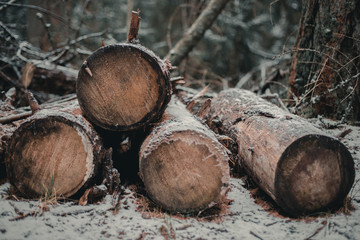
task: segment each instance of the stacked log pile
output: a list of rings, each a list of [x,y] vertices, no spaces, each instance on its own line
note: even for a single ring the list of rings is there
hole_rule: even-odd
[[[217,140],[214,133],[192,116],[179,102],[175,102],[164,112],[171,96],[170,73],[171,65],[157,57],[154,53],[139,44],[137,40],[138,15],[134,13],[127,43],[105,46],[97,50],[85,61],[79,72],[76,85],[77,99],[35,107],[34,111],[25,113],[33,116],[20,122],[18,127],[11,135],[7,148],[5,159],[7,174],[10,181],[25,197],[36,198],[48,191],[67,197],[71,196],[81,190],[91,186],[96,176],[100,174],[106,151],[103,146],[101,138],[94,128],[119,132],[119,138],[130,131],[149,128],[150,134],[143,144],[140,153],[140,173],[150,197],[163,208],[170,211],[187,212],[202,210],[222,201],[228,189],[229,174],[228,159],[225,149]],[[156,128],[150,129],[155,124],[160,124]]]
[[[174,212],[192,212],[202,210],[221,202],[225,197],[229,187],[228,150],[217,140],[218,136],[199,120],[187,111],[186,107],[171,95],[170,72],[172,66],[138,43],[137,32],[139,25],[139,13],[134,13],[127,43],[105,46],[94,52],[83,64],[78,74],[76,90],[78,99],[65,99],[38,106],[35,101],[29,100],[32,109],[20,117],[32,116],[18,121],[16,126],[0,124],[0,134],[10,136],[2,146],[6,147],[5,164],[9,180],[22,194],[34,199],[49,191],[68,197],[99,183],[99,176],[109,161],[109,152],[104,148],[102,131],[109,131],[120,138],[139,129],[149,133],[139,151],[139,173],[150,198],[163,209]],[[354,164],[350,153],[339,141],[324,134],[299,117],[285,112],[247,91],[232,89],[221,93],[199,110],[200,115],[207,116],[209,126],[218,133],[227,135],[237,143],[240,164],[260,187],[284,210],[295,217],[339,205],[349,192],[354,180]]]

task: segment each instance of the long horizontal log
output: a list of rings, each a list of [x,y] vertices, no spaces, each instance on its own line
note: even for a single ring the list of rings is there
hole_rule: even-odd
[[[238,143],[238,152],[240,159],[240,163],[257,184],[270,196],[276,201],[279,206],[291,215],[296,216],[319,211],[341,204],[351,188],[354,180],[354,163],[351,155],[344,145],[336,139],[325,134],[300,117],[291,114],[262,99],[249,91],[237,89],[224,90],[212,101],[209,120],[210,127],[233,138]]]
[[[159,125],[154,128],[141,147],[139,164],[140,172],[140,176],[150,197],[163,208],[170,211],[189,212],[200,210],[209,207],[221,201],[225,195],[228,189],[229,174],[228,157],[224,148],[217,140],[214,133],[196,119],[186,110],[184,105],[177,100],[172,99]]]
[[[128,131],[143,127],[152,122],[156,122],[161,116],[171,96],[171,90],[168,65],[149,50],[139,45],[127,43],[123,44],[111,45],[100,48],[89,57],[84,63],[79,72],[76,90],[80,106],[89,121],[105,129],[117,131]]]
[[[81,111],[76,99],[64,100],[43,105],[41,109],[36,112],[29,118],[21,122],[19,127],[12,133],[7,145],[5,156],[5,163],[7,175],[11,183],[25,196],[31,198],[39,197],[50,193],[59,196],[69,197],[93,183],[100,168],[101,162],[105,155],[105,151],[102,145],[101,139],[95,131],[90,123],[81,115]]]

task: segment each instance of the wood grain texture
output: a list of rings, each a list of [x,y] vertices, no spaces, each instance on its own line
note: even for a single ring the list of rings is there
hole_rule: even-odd
[[[229,174],[228,157],[223,146],[217,140],[214,134],[206,127],[197,120],[186,110],[184,105],[177,100],[172,100],[169,105],[159,125],[154,129],[141,146],[140,155],[140,176],[144,183],[149,196],[164,209],[177,212],[190,212],[200,210],[214,205],[222,200],[228,189]]]
[[[40,110],[21,124],[14,132],[9,141],[5,156],[5,162],[7,174],[10,181],[24,196],[32,198],[42,196],[47,192],[51,192],[59,196],[69,197],[76,193],[80,189],[92,183],[98,171],[102,159],[104,155],[104,151],[101,140],[90,124],[82,116],[76,99],[66,103],[66,107],[61,107],[55,105],[53,109],[44,109]]]
[[[5,165],[4,160],[5,156],[5,152],[10,138],[15,130],[24,122],[25,122],[27,118],[34,114],[32,110],[31,110],[30,106],[15,108],[12,105],[5,102],[0,103],[1,107],[0,112],[0,179],[5,178],[6,176]],[[65,106],[69,106],[69,102],[72,102],[77,97],[73,94],[69,94],[57,99],[56,101],[50,101],[41,105],[41,108],[46,109],[53,109],[60,110],[61,108],[65,108]],[[30,93],[28,91],[27,95]]]
[[[79,72],[77,83],[77,94],[80,106],[87,118],[93,123],[105,129],[119,131],[124,131],[136,129],[158,119],[163,112],[170,98],[171,92],[169,81],[169,73],[165,64],[153,53],[140,45],[128,44],[120,44],[106,46],[99,49],[88,58],[82,67]]]
[[[240,164],[260,187],[277,202],[279,206],[292,215],[297,216],[330,208],[341,203],[348,193],[354,181],[354,163],[350,153],[341,142],[325,134],[300,117],[291,114],[262,99],[251,92],[239,89],[230,89],[220,93],[212,102],[209,118],[209,123],[211,127],[222,134],[228,135],[238,143],[238,153],[241,160]]]

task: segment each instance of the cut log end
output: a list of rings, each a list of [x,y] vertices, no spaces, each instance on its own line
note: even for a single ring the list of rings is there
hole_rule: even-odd
[[[210,139],[199,134],[190,131],[188,132],[177,132],[170,136],[155,149],[151,150],[148,155],[144,154],[140,161],[140,175],[151,198],[158,204],[167,210],[177,212],[192,212],[210,207],[214,204],[220,202],[223,198],[228,188],[228,175],[227,156],[222,155],[219,146]]]
[[[87,118],[95,124],[105,129],[121,131],[126,130],[131,130],[144,125],[160,116],[170,98],[170,90],[169,77],[162,67],[162,63],[153,53],[142,47],[131,44],[120,44],[102,47],[90,56],[82,67],[79,72],[77,84],[77,94],[80,106]]]
[[[330,137],[319,135],[307,135],[292,143],[285,151],[282,155],[277,168],[275,184],[275,189],[278,202],[283,208],[293,215],[302,215],[327,209],[341,204],[348,193],[353,183],[355,174],[354,169],[354,164],[350,153],[343,144]]]
[[[60,196],[68,197],[74,194],[94,175],[95,167],[94,159],[96,154],[92,143],[84,130],[67,119],[59,116],[49,116],[45,118],[34,119],[23,124],[15,131],[10,141],[5,162],[10,182],[22,193],[26,196],[33,198],[43,196],[47,193],[51,193]]]

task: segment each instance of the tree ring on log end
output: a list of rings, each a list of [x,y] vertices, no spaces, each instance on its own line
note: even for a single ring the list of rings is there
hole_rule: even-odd
[[[167,140],[158,144],[156,149],[152,149],[150,153],[140,158],[140,175],[145,185],[147,192],[152,200],[168,211],[177,212],[192,212],[207,208],[222,200],[228,188],[228,165],[220,151],[221,147],[216,146],[214,142],[206,136],[198,133],[182,131],[173,133],[171,136],[167,136]],[[149,147],[153,146],[149,143]]]
[[[23,124],[14,132],[9,144],[5,161],[6,167],[10,182],[23,194],[28,197],[33,198],[43,196],[46,194],[68,197],[76,193],[86,183],[93,178],[96,167],[94,163],[96,153],[91,141],[86,133],[79,124],[72,121],[70,114],[62,113],[60,115],[44,115],[44,118],[34,118]]]
[[[115,45],[110,45],[100,48],[89,57],[80,69],[77,82],[77,94],[80,107],[89,121],[105,129],[119,131],[133,130],[159,118],[163,112],[170,98],[171,93],[168,70],[163,67],[163,63],[154,53],[143,47],[131,44],[119,44]]]
[[[337,205],[341,204],[348,193],[353,183],[355,174],[354,163],[351,155],[344,145],[335,139],[326,136],[313,134],[315,135],[307,135],[294,141],[284,152],[281,157],[276,169],[275,190],[276,200],[280,206],[292,215],[297,216],[328,209]]]

